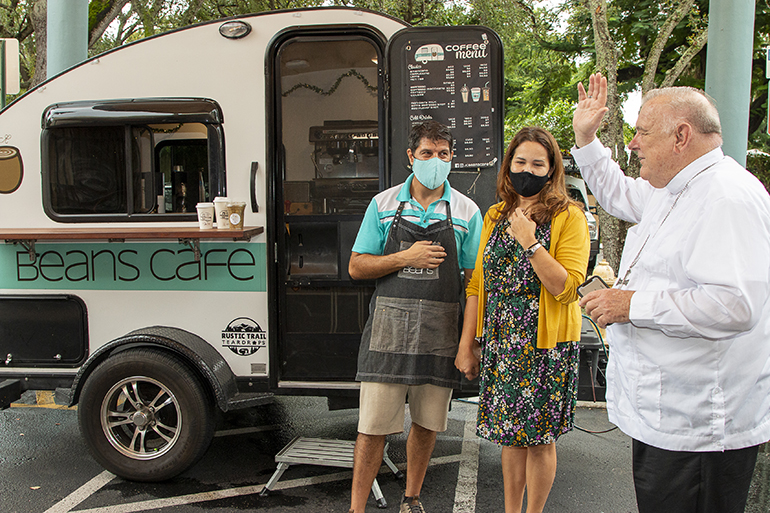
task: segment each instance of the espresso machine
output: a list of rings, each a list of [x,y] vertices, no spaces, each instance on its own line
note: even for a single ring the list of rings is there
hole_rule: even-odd
[[[315,173],[312,189],[313,203],[313,211],[322,213],[363,214],[370,200],[379,190],[379,142],[377,121],[361,120],[333,120],[324,122],[323,126],[312,126],[309,131],[309,141],[315,145],[312,157]]]

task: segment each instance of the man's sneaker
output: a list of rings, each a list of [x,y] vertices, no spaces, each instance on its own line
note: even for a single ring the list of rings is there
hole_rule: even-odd
[[[405,497],[401,503],[399,513],[426,513],[419,499],[419,496],[415,496],[413,497]]]

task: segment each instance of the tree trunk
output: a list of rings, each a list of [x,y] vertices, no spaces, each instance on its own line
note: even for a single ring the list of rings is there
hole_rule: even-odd
[[[617,75],[618,59],[617,48],[610,34],[607,19],[606,0],[585,0],[592,16],[597,64],[598,70],[604,73],[608,82],[608,111],[601,129],[600,139],[604,145],[612,150],[613,156],[627,176],[638,177],[640,164],[638,158],[634,155],[628,160],[623,137],[623,120],[620,101],[617,91]],[[694,0],[683,0],[664,21],[650,53],[647,57],[642,82],[642,94],[656,87],[655,80],[661,55],[670,36],[676,26],[690,13]],[[604,257],[617,273],[627,231],[631,224],[612,217],[600,208],[599,219]],[[666,71],[661,87],[673,85],[692,60],[705,45],[707,38],[707,25],[701,21],[700,25],[688,48],[677,61],[674,67]]]
[[[606,0],[587,0],[587,5],[591,12],[593,24],[597,65],[598,70],[602,72],[607,79],[608,86],[607,105],[609,110],[605,117],[600,132],[600,139],[604,146],[611,149],[613,157],[622,168],[626,167],[627,161],[623,136],[623,121],[620,100],[617,88],[618,55],[615,43],[610,34],[607,21]],[[628,227],[627,223],[611,216],[599,208],[599,220],[604,258],[617,273]]]
[[[30,13],[31,22],[34,29],[35,43],[35,72],[30,87],[32,87],[44,81],[47,77],[47,0],[34,0]]]
[[[650,90],[655,88],[655,78],[657,71],[660,58],[665,48],[667,41],[675,28],[679,23],[688,13],[695,0],[685,0],[677,3],[674,11],[666,18],[659,31],[652,45],[651,50],[646,60],[645,65],[642,82],[642,95]]]
[[[118,17],[125,6],[130,0],[113,0],[105,5],[101,11],[96,16],[95,24],[90,29],[88,44],[88,48],[91,48],[101,37],[109,25]]]
[[[700,27],[700,32],[693,38],[690,46],[682,55],[673,68],[669,69],[665,74],[661,87],[667,87],[672,86],[682,73],[689,65],[692,60],[702,50],[706,43],[708,38],[708,27]]]

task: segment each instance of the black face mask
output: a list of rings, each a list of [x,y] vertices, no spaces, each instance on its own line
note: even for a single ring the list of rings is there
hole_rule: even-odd
[[[526,171],[516,173],[509,172],[511,184],[516,193],[523,197],[529,197],[537,195],[545,186],[550,179],[550,175],[538,176]]]

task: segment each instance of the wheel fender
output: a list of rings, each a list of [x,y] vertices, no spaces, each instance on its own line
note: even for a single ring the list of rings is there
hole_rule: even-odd
[[[162,326],[154,326],[136,330],[109,342],[92,354],[78,372],[71,387],[69,406],[77,404],[84,383],[93,370],[113,353],[129,348],[146,346],[162,348],[178,355],[192,367],[198,371],[211,388],[218,406],[223,411],[228,411],[228,401],[238,393],[235,376],[221,354],[202,338],[195,334],[178,328]]]

